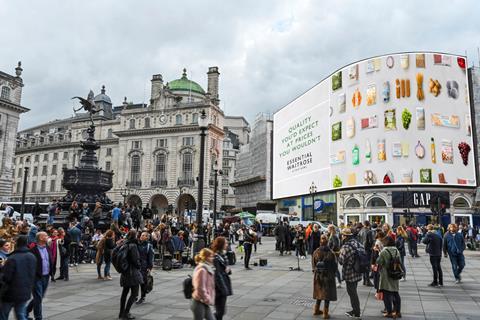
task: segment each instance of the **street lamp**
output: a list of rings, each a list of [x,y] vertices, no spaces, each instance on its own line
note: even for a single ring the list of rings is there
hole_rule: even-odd
[[[218,179],[218,174],[222,175],[223,171],[219,169],[218,163],[219,162],[215,161],[214,170],[214,195],[213,214],[213,222],[214,238],[215,236],[216,227],[217,211],[217,199]]]
[[[198,200],[196,220],[197,224],[197,252],[203,249],[205,242],[203,238],[202,218],[203,210],[203,198],[204,178],[205,156],[205,145],[206,131],[208,128],[208,119],[205,110],[202,110],[199,117],[198,122],[199,127],[201,131],[200,134],[200,160],[198,182]]]
[[[314,210],[315,212],[314,203],[314,195],[317,191],[317,188],[313,181],[309,189],[310,194],[312,199],[312,215],[311,220],[314,220]]]
[[[24,167],[23,186],[22,195],[21,210],[20,208],[21,214],[20,218],[23,222],[25,210],[25,202],[27,183],[27,178],[29,170],[29,166],[28,168],[30,157],[26,157]]]

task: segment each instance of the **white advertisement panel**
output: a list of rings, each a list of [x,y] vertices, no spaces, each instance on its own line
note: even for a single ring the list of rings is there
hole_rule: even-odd
[[[470,104],[465,57],[441,53],[419,52],[387,55],[364,60],[342,68],[276,113],[274,117],[274,129],[273,194],[275,199],[310,193],[313,184],[317,192],[340,188],[373,185],[397,185],[414,184],[476,186]]]

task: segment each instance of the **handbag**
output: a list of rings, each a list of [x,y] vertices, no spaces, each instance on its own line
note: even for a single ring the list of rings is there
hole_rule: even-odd
[[[383,301],[384,299],[384,295],[383,291],[377,291],[375,294],[375,298],[378,300]]]
[[[152,275],[150,274],[148,274],[146,280],[146,293],[150,293],[153,289],[154,280]]]

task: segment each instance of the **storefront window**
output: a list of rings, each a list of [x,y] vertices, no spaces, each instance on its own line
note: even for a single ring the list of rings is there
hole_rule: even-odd
[[[369,208],[376,207],[385,207],[387,206],[385,202],[382,198],[376,197],[372,197],[367,203],[367,207],[371,207]]]
[[[360,207],[360,203],[357,199],[353,198],[348,200],[345,206],[345,208],[358,208]]]
[[[453,203],[453,206],[456,208],[468,208],[469,206],[469,205],[466,199],[462,197],[458,197],[460,198],[455,199]]]

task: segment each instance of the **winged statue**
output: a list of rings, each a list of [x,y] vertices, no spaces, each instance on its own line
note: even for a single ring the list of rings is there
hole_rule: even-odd
[[[99,112],[104,110],[102,109],[97,107],[94,101],[94,94],[92,90],[90,90],[89,95],[88,93],[87,99],[77,96],[76,96],[71,99],[78,99],[80,102],[82,106],[81,107],[77,109],[73,108],[73,110],[75,113],[83,109],[90,114],[90,118],[93,125],[93,115]]]

